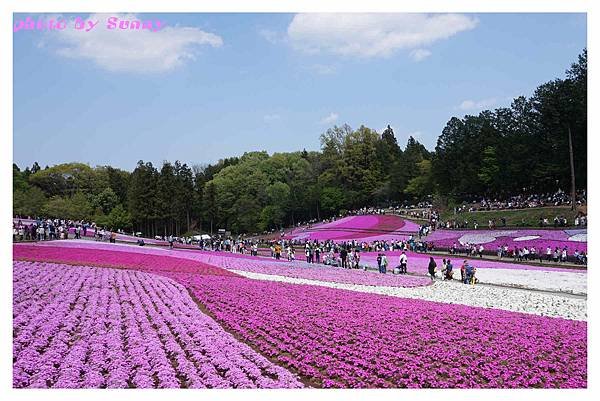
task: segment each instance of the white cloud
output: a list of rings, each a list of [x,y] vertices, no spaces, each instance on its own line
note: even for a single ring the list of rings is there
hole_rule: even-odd
[[[281,118],[279,114],[268,114],[263,117],[263,118],[266,123],[268,123],[276,121],[280,119]]]
[[[71,24],[66,30],[50,32],[49,43],[55,48],[58,54],[68,58],[89,60],[106,70],[113,71],[152,73],[169,71],[196,57],[199,46],[220,47],[223,43],[222,38],[215,34],[206,32],[194,27],[167,26],[155,32],[149,30],[107,29],[106,20],[111,16],[129,20],[138,19],[135,15],[113,14],[92,14],[87,19],[100,21],[96,27],[88,32],[73,29]]]
[[[321,124],[331,124],[338,120],[339,116],[337,113],[336,113],[333,112],[328,115],[322,118],[320,121]]]
[[[496,104],[497,101],[496,98],[490,98],[477,101],[468,99],[463,101],[458,107],[458,109],[465,111],[485,109],[491,107]]]
[[[410,56],[414,61],[418,62],[428,57],[432,54],[430,50],[424,49],[416,49],[410,52]]]
[[[308,53],[328,53],[338,55],[364,57],[386,57],[401,49],[412,50],[431,45],[437,41],[449,38],[460,32],[473,29],[479,23],[476,18],[460,14],[419,14],[413,13],[359,14],[312,13],[295,15],[287,30],[288,38],[295,48]],[[419,53],[422,58],[428,50],[423,50]]]

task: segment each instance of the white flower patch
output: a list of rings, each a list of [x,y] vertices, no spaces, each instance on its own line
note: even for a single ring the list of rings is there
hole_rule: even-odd
[[[482,285],[465,285],[455,280],[451,282],[436,280],[432,285],[414,288],[370,286],[353,284],[344,284],[257,273],[235,270],[230,270],[236,273],[251,279],[312,285],[406,298],[419,299],[430,301],[497,309],[545,316],[558,317],[574,320],[587,321],[587,303],[586,299],[506,287],[497,287]]]
[[[515,231],[486,231],[481,233],[472,233],[466,234],[460,237],[458,241],[462,244],[482,244],[489,243],[495,241],[497,237],[509,236],[515,233]]]
[[[581,242],[587,242],[587,233],[583,234],[577,234],[572,236],[568,238],[568,241]]]
[[[528,235],[530,236],[525,236],[514,238],[513,241],[525,241],[534,240],[540,238],[540,236],[538,235]]]
[[[476,275],[481,283],[492,284],[525,289],[531,289],[581,295],[587,295],[587,273],[579,272],[552,271],[536,270],[506,269],[490,269],[482,268],[477,270]]]

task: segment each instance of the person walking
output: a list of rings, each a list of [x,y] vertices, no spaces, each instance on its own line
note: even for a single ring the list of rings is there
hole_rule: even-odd
[[[435,279],[436,268],[437,266],[432,256],[430,259],[428,267],[428,271],[432,281],[436,280]]]

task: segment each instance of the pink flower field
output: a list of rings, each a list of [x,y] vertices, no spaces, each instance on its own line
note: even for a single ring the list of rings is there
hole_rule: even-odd
[[[155,388],[292,388],[301,386],[356,388],[409,387],[464,388],[579,388],[587,386],[587,322],[485,308],[403,298],[309,285],[257,280],[239,276],[230,270],[362,285],[412,287],[428,283],[424,277],[380,275],[376,273],[320,267],[308,267],[303,263],[277,262],[263,258],[213,252],[152,248],[82,241],[55,241],[37,245],[13,245],[13,387],[119,388],[124,387]]]
[[[296,230],[286,236],[285,239],[310,240],[332,240],[339,242],[351,240],[364,241],[403,239],[419,231],[419,226],[413,222],[405,220],[395,215],[362,215],[360,216],[352,216],[343,218],[330,223],[316,225],[309,229]]]

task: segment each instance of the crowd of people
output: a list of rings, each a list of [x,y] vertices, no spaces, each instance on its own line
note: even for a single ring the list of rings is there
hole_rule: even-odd
[[[81,238],[81,235],[86,236],[88,230],[93,230],[97,235],[99,228],[93,222],[79,221],[64,219],[39,218],[32,220],[28,219],[24,221],[18,218],[13,221],[13,241],[40,241],[68,239],[71,231],[73,232],[73,238]],[[104,229],[101,229],[103,233],[104,235]]]
[[[495,218],[488,219],[483,227],[476,219],[470,221],[467,219],[449,219],[445,221],[439,221],[430,223],[429,228],[430,230],[441,229],[476,229],[481,228],[494,229],[507,227],[506,218],[501,217],[497,219]],[[539,217],[538,226],[542,228],[552,227],[556,228],[567,227],[578,227],[583,228],[587,227],[587,217],[583,212],[578,212],[571,225],[565,215],[558,215],[551,219],[544,217]],[[520,224],[522,226],[527,226],[526,222],[523,219]]]
[[[384,241],[375,241],[379,244],[374,247],[365,243],[359,243],[355,241],[351,241],[340,243],[335,243],[331,241],[306,241],[300,244],[284,240],[270,243],[270,256],[276,260],[285,259],[292,261],[296,260],[296,249],[300,249],[303,253],[304,259],[308,264],[321,264],[349,269],[359,269],[368,270],[368,264],[361,264],[361,252],[371,252],[375,249],[378,253],[376,258],[377,268],[380,274],[386,274],[390,263],[385,251],[394,250],[402,250],[397,262],[391,270],[392,274],[409,274],[409,260],[406,252],[410,250],[409,242],[397,241],[390,242]],[[436,279],[439,271],[442,280],[453,280],[453,266],[450,259],[442,259],[442,268],[438,271],[435,259],[431,256],[427,271],[432,280]],[[474,284],[478,282],[475,276],[476,268],[465,259],[461,266],[461,282]]]
[[[495,210],[536,208],[550,206],[558,206],[571,205],[572,197],[560,189],[554,193],[532,194],[523,194],[513,195],[503,199],[493,198],[495,199],[484,198],[478,201],[474,201],[470,204],[464,204],[455,208],[455,213],[480,211],[484,210],[486,211]],[[576,205],[583,205],[587,203],[587,195],[585,190],[581,190],[576,193]]]
[[[496,255],[498,259],[511,258],[515,261],[523,262],[532,261],[562,263],[572,262],[576,264],[587,265],[587,253],[583,250],[576,249],[572,254],[566,246],[561,249],[558,246],[553,249],[548,245],[545,250],[541,247],[529,246],[517,247],[509,248],[508,244],[502,245],[498,245],[495,250],[491,249],[486,249],[483,244],[463,244],[454,242],[447,252],[452,255],[456,255],[463,254],[467,256],[482,258],[485,255]]]

